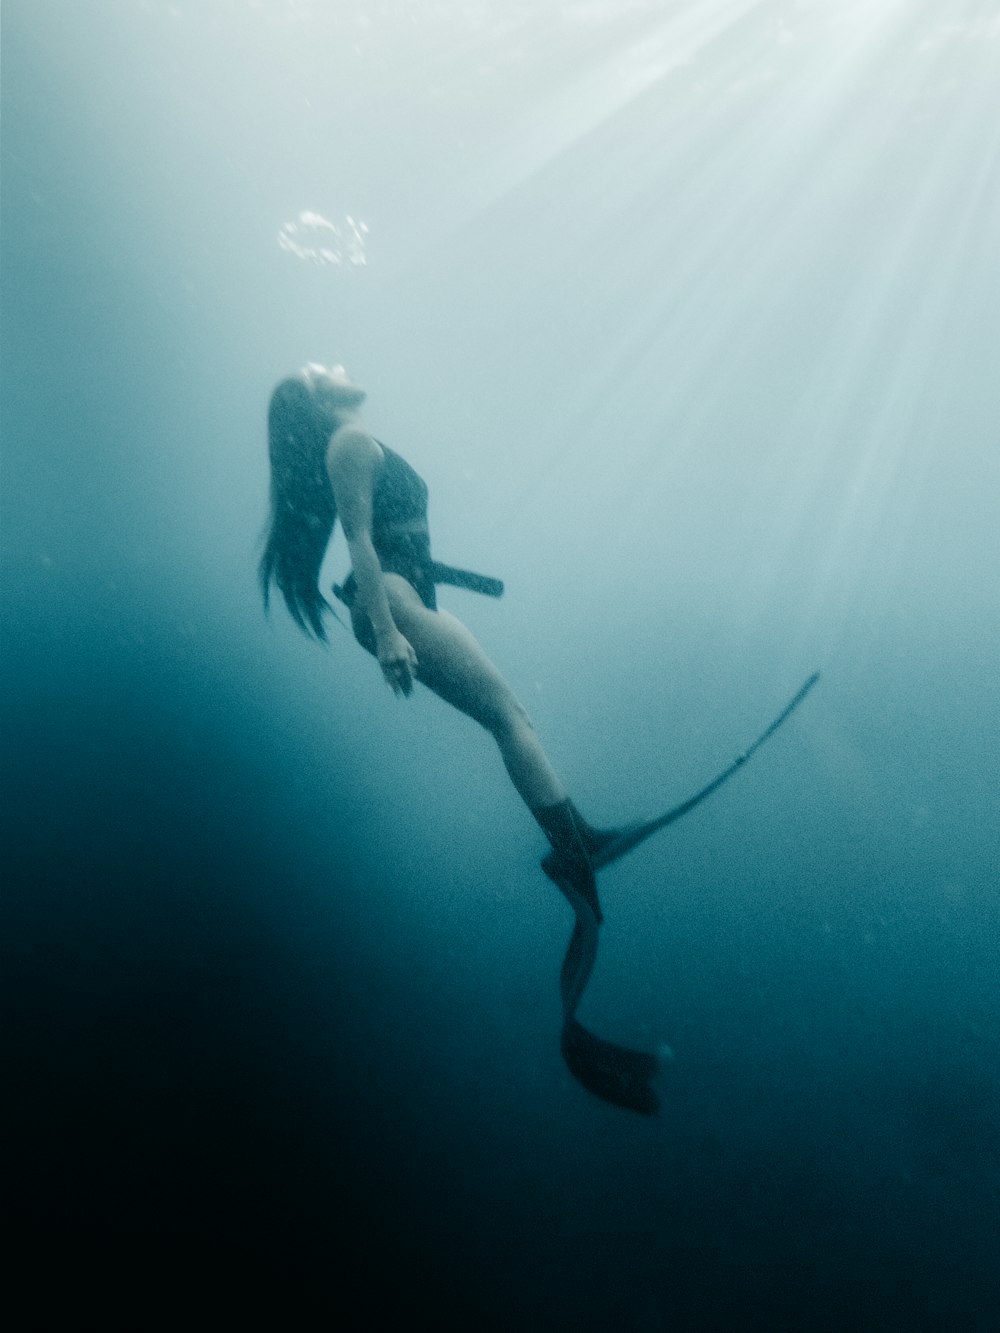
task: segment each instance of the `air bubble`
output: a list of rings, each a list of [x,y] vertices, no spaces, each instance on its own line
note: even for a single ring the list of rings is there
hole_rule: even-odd
[[[367,224],[348,215],[339,223],[332,222],[315,211],[302,211],[296,220],[284,223],[278,233],[278,248],[304,261],[320,266],[365,266],[367,262],[366,250]]]

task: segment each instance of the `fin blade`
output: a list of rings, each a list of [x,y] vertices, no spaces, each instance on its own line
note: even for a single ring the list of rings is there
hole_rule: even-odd
[[[731,764],[691,797],[651,820],[634,823],[617,830],[608,830],[604,841],[591,852],[591,861],[595,870],[613,863],[634,849],[651,836],[691,811],[732,777],[749,759],[778,729],[801,703],[819,680],[819,673],[815,672],[809,677],[781,712],[743,753]]]
[[[571,1073],[584,1088],[605,1102],[645,1115],[656,1115],[660,1104],[659,1098],[650,1082],[661,1066],[655,1055],[610,1043],[590,1032],[573,1018],[564,1025],[561,1042],[563,1058]]]

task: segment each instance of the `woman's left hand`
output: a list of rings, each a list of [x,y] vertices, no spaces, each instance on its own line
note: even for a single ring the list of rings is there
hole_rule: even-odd
[[[379,663],[387,682],[396,694],[410,695],[418,668],[416,654],[411,643],[395,628],[392,632],[381,637],[377,645],[377,654]]]

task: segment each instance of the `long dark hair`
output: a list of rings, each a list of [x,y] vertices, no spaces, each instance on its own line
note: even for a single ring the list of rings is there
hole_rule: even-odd
[[[271,475],[270,502],[271,510],[264,551],[259,566],[259,580],[266,610],[269,603],[272,582],[277,585],[295,622],[305,633],[326,641],[323,612],[332,609],[317,587],[320,569],[336,518],[336,509],[324,462],[330,431],[318,414],[309,388],[302,378],[283,379],[272,393],[268,416],[269,451]]]

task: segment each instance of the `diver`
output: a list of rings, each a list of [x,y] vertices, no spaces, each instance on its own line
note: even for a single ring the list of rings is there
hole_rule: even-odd
[[[377,660],[386,681],[397,695],[409,696],[416,680],[480,725],[494,737],[513,785],[552,846],[540,865],[570,903],[576,919],[561,971],[562,1022],[561,1049],[568,1068],[584,1087],[609,1102],[647,1115],[655,1112],[659,1101],[651,1082],[660,1065],[657,1056],[604,1041],[578,1023],[576,1013],[594,965],[602,916],[594,874],[696,807],[730,778],[787,719],[819,679],[815,672],[756,740],[700,791],[654,818],[609,830],[593,827],[576,809],[519,701],[470,632],[455,616],[437,608],[436,584],[452,584],[497,597],[504,591],[500,580],[440,563],[431,557],[426,484],[402,457],[371,436],[359,414],[366,395],[341,366],[310,365],[278,384],[271,397],[268,420],[272,510],[258,574],[266,607],[274,584],[303,632],[325,642],[324,614],[333,610],[318,588],[321,567],[338,516],[346,537],[352,568],[344,584],[332,590],[348,609],[356,641]]]
[[[305,633],[325,642],[324,613],[333,609],[319,590],[320,568],[338,516],[347,542],[352,572],[334,594],[348,607],[356,641],[378,661],[386,682],[397,695],[410,696],[415,680],[481,725],[494,738],[513,785],[545,835],[552,849],[541,865],[567,899],[577,918],[560,977],[563,1012],[562,1051],[569,1069],[584,1086],[606,1100],[643,1113],[655,1112],[659,1101],[649,1083],[659,1064],[654,1056],[604,1042],[582,1027],[574,1017],[596,957],[598,928],[603,920],[593,868],[616,858],[619,831],[593,828],[580,814],[549,759],[524,708],[469,630],[453,615],[437,607],[436,583],[453,583],[495,596],[503,591],[500,581],[438,563],[431,558],[425,483],[403,458],[369,434],[358,411],[367,395],[340,366],[312,364],[277,385],[269,402],[268,425],[271,479],[270,518],[258,573],[266,607],[273,584],[278,588],[294,620]]]

